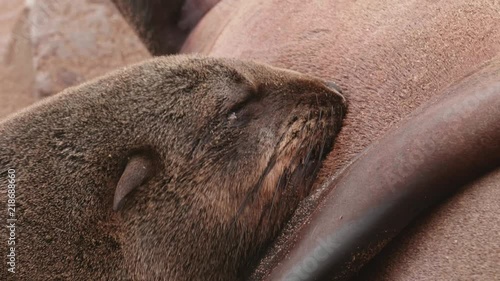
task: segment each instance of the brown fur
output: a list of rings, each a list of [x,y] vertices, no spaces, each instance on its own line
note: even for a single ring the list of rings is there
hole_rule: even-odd
[[[320,80],[294,72],[236,60],[174,56],[154,59],[119,71],[65,91],[17,114],[0,123],[0,184],[6,185],[7,169],[12,168],[17,170],[18,278],[25,280],[130,280],[235,280],[241,277],[242,271],[275,235],[300,201],[307,193],[322,158],[328,150],[340,126],[345,110],[345,99]],[[114,190],[128,160],[136,155],[147,157],[155,163],[155,173],[141,186],[129,194],[119,213],[112,212]]]
[[[204,17],[190,35],[181,51],[259,60],[278,66],[338,81],[349,98],[349,114],[335,143],[335,149],[327,156],[316,182],[319,185],[334,178],[336,174],[365,149],[420,106],[433,101],[450,85],[476,70],[483,64],[500,54],[500,0],[415,1],[403,0],[317,0],[313,1],[283,0],[222,1]],[[479,223],[491,233],[498,233],[500,224],[486,218],[464,226],[460,219],[469,216],[484,217],[482,213],[476,211],[480,206],[490,210],[498,207],[492,199],[489,206],[465,196],[462,202],[453,201],[458,211],[454,213],[445,210],[435,222],[433,229],[427,224],[419,228],[420,238],[411,240],[412,252],[398,243],[388,264],[378,264],[381,268],[393,271],[386,280],[444,280],[442,276],[451,271],[464,280],[498,280],[500,259],[492,244],[482,242],[495,240],[499,246],[498,235],[489,237],[486,231],[478,234]],[[316,194],[299,207],[296,218],[290,225],[291,232],[298,227],[314,207],[323,190],[319,188]],[[459,224],[458,236],[472,238],[464,243],[453,244],[457,233],[437,231],[452,228]],[[441,258],[440,266],[426,265],[420,261],[430,261]],[[483,187],[482,191],[494,198],[499,198],[491,190]],[[449,258],[438,251],[447,251],[461,258]],[[432,236],[433,246],[421,242]],[[457,246],[468,253],[467,257],[456,251]],[[408,277],[402,267],[412,270],[414,274]],[[417,251],[421,260],[411,259]]]

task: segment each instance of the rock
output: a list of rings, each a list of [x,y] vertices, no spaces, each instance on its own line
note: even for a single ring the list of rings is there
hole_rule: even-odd
[[[23,1],[0,0],[0,62],[4,63],[7,55],[10,44],[16,34],[17,33],[13,32],[17,22],[23,17],[23,10],[25,9],[25,5]],[[25,33],[26,38],[28,37]]]
[[[28,9],[23,1],[0,0],[0,101],[0,119],[18,110],[31,104],[37,99],[33,96],[34,82],[34,73],[32,55],[32,49],[29,31],[28,14]]]
[[[27,3],[30,9],[29,17],[31,38],[33,49],[33,65],[36,73],[35,96],[40,97],[49,96],[69,87],[103,74],[109,71],[150,57],[149,53],[110,1],[104,0],[85,0],[81,1],[59,0],[31,0]]]
[[[66,88],[101,75],[114,69],[152,57],[126,22],[110,0],[84,0],[80,1],[62,0],[28,0],[24,1],[0,0],[0,100],[0,118],[29,105],[37,100],[54,94]]]

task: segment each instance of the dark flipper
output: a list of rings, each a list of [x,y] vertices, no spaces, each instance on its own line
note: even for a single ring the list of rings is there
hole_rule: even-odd
[[[166,1],[162,0],[112,0],[124,17],[136,31],[141,39],[152,54],[156,56],[176,53],[179,51],[190,32],[202,17],[214,6],[220,1],[218,0],[170,0]]]

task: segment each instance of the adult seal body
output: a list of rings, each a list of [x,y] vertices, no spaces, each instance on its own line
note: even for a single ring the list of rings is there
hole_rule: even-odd
[[[302,198],[307,194],[323,157],[331,147],[345,112],[345,100],[334,87],[316,78],[251,62],[198,57],[175,56],[154,59],[119,71],[65,91],[0,122],[0,184],[6,187],[10,169],[16,170],[15,213],[17,230],[16,263],[17,277],[26,280],[238,280],[263,247],[274,237]]]

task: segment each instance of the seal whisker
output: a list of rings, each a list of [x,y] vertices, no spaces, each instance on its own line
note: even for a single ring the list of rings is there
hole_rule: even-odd
[[[255,196],[260,190],[263,182],[265,178],[274,167],[277,157],[278,149],[280,144],[284,139],[287,132],[284,132],[280,137],[274,148],[273,152],[269,161],[266,167],[263,172],[260,176],[257,182],[251,190],[247,193],[243,202],[238,209],[232,221],[230,229],[233,229],[235,226],[237,221],[243,212],[246,207],[254,200]],[[290,140],[285,144],[287,145],[292,141]]]
[[[271,207],[269,211],[268,218],[269,221],[271,218],[271,216],[275,202],[276,196],[278,192],[282,192],[282,190],[281,186],[283,178],[285,177],[286,171],[282,171],[284,172],[280,174],[276,187],[273,191],[273,195],[271,201]],[[285,184],[286,186],[286,183]]]
[[[238,209],[235,216],[234,215],[233,222],[231,223],[232,227],[231,228],[235,227],[237,221],[243,212],[246,207],[253,201],[256,195],[259,191],[265,178],[274,166],[275,165],[276,157],[276,153],[273,153],[266,167],[263,172],[260,176],[257,182],[251,190],[247,193],[243,202]]]

